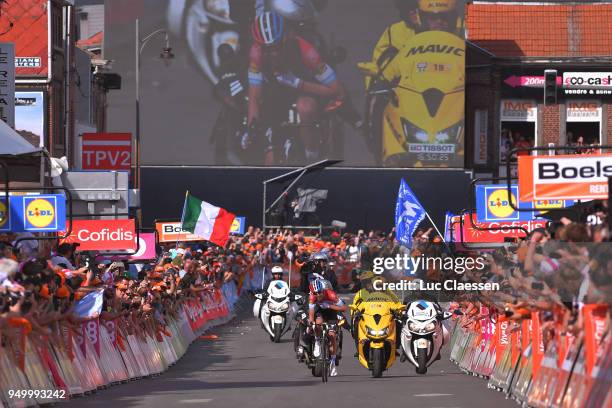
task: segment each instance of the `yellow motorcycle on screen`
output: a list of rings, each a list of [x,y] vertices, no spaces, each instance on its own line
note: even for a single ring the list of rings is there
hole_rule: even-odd
[[[389,369],[394,363],[396,359],[396,338],[397,334],[396,320],[400,318],[399,313],[406,307],[400,303],[392,302],[363,301],[359,305],[351,304],[350,308],[353,321],[358,323],[355,329],[355,336],[357,336],[358,352],[359,363],[371,371],[374,378],[380,378],[385,370]]]
[[[412,37],[402,50],[383,68],[371,63],[357,64],[363,73],[374,78],[368,90],[368,111],[370,139],[379,139],[378,160],[384,167],[463,167],[463,157],[465,77],[465,41],[455,34],[441,31],[425,31]]]

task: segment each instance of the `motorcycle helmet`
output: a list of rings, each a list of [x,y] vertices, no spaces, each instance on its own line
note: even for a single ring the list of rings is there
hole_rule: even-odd
[[[443,13],[447,13],[455,10],[456,6],[456,0],[419,0],[418,6],[420,11],[426,13],[431,13],[436,14]]]
[[[274,266],[271,271],[272,277],[277,280],[281,280],[282,279],[283,269],[282,267],[278,266]]]
[[[292,21],[302,22],[314,20],[315,16],[315,8],[311,0],[270,0],[270,9],[286,19]]]
[[[420,23],[425,30],[454,32],[458,26],[456,8],[456,0],[419,0],[419,11]]]
[[[269,46],[274,45],[280,42],[284,33],[284,20],[282,16],[274,12],[265,12],[256,17],[256,18],[252,25],[252,34],[255,41],[259,44]]]

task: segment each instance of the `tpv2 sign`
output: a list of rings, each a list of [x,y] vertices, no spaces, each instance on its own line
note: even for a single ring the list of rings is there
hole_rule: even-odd
[[[82,136],[82,169],[87,170],[130,170],[132,153],[132,145],[131,143],[132,137],[130,133],[84,133]]]

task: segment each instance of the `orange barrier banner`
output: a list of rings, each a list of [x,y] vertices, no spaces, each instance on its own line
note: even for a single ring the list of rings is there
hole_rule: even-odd
[[[532,353],[533,375],[535,376],[538,374],[545,351],[540,321],[539,312],[532,312],[531,317],[531,322],[532,326],[531,330],[532,342]]]
[[[605,333],[606,327],[606,317],[608,305],[604,304],[585,304],[582,309],[584,320],[584,330],[586,375],[590,375],[596,361],[598,351],[603,353],[603,348],[599,346]]]
[[[566,155],[544,156],[518,156],[518,169],[520,201],[554,200],[575,199],[585,200],[592,199],[608,199],[608,177],[612,177],[612,154],[600,154],[596,155]]]

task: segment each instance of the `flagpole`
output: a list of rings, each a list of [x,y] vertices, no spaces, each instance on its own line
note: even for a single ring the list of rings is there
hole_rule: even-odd
[[[425,211],[425,213],[428,219],[433,226],[437,233],[440,237],[443,243],[446,244],[443,234],[441,234],[435,223],[433,221],[429,215],[427,211]]]
[[[186,190],[184,204],[181,217],[180,228],[181,231],[177,235],[177,239],[175,247],[175,250],[178,249],[178,245],[180,236],[180,234],[183,230],[183,225],[186,208],[187,201],[189,194],[189,190]]]

